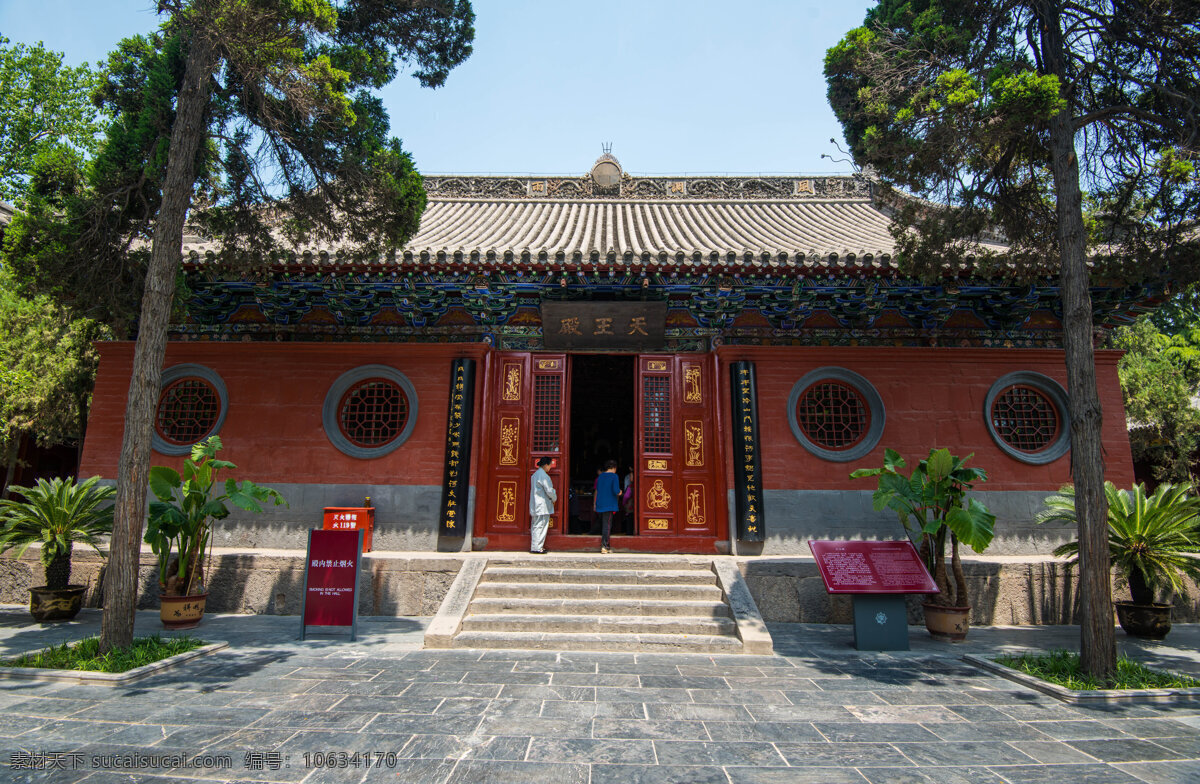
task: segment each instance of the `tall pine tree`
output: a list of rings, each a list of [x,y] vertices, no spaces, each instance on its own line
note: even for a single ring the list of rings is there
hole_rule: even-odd
[[[886,186],[902,189],[922,200],[902,199],[895,230],[902,259],[915,272],[931,277],[966,261],[980,233],[998,227],[1011,246],[999,263],[1035,274],[1057,269],[1060,280],[1072,443],[1072,467],[1079,516],[1082,660],[1085,671],[1107,679],[1116,669],[1100,431],[1102,414],[1095,381],[1089,262],[1103,261],[1104,275],[1193,277],[1196,270],[1200,192],[1195,160],[1200,151],[1200,4],[1187,0],[884,0],[826,56],[829,101],[842,124],[856,161],[872,169]],[[1084,212],[1085,191],[1094,220],[1089,231]]]
[[[109,59],[107,80],[99,95],[114,119],[105,143],[90,167],[88,186],[28,217],[37,231],[19,231],[23,245],[9,249],[29,279],[44,279],[64,250],[80,265],[75,281],[99,281],[123,275],[140,291],[135,352],[126,411],[110,560],[106,572],[101,647],[105,651],[131,643],[153,423],[186,223],[223,244],[220,263],[245,272],[263,264],[276,246],[315,241],[336,243],[364,254],[400,247],[416,230],[426,201],[421,179],[398,139],[389,138],[389,119],[374,94],[407,66],[424,86],[438,87],[471,52],[474,16],[469,0],[158,0],[164,22],[156,36],[126,40]],[[114,301],[136,301],[128,286],[111,294]],[[139,261],[139,237],[150,249]]]

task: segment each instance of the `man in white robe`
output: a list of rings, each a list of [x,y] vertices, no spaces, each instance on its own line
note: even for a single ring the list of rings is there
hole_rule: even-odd
[[[553,482],[548,472],[556,467],[557,459],[548,457],[543,457],[538,460],[538,467],[532,477],[529,506],[532,519],[531,524],[531,540],[530,553],[546,553],[544,545],[549,523],[557,497]]]

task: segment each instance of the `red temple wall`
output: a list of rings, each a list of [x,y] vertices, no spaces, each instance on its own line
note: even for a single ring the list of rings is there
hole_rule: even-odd
[[[946,446],[959,455],[975,452],[972,464],[987,469],[990,479],[980,490],[1051,490],[1070,480],[1070,453],[1045,466],[1026,465],[1002,452],[990,438],[983,416],[984,398],[995,379],[1015,370],[1036,371],[1066,384],[1061,350],[1001,349],[800,347],[792,348],[726,347],[718,350],[722,395],[716,417],[729,421],[729,361],[755,361],[764,487],[773,490],[868,490],[871,483],[847,478],[854,469],[881,465],[884,448],[895,448],[909,461],[925,456],[931,446]],[[451,360],[466,355],[477,359],[475,452],[472,476],[477,476],[488,425],[483,397],[489,348],[479,345],[449,345],[316,343],[170,343],[164,367],[187,362],[204,365],[219,373],[227,388],[230,406],[220,433],[226,447],[221,456],[239,465],[239,475],[262,482],[340,484],[440,485],[442,479],[447,397]],[[866,376],[882,397],[887,422],[879,445],[863,459],[842,463],[826,461],[807,452],[791,434],[786,407],[793,385],[807,372],[822,366],[840,366]],[[420,414],[410,439],[396,452],[365,461],[344,455],[329,442],[322,427],[321,410],[327,390],[343,372],[371,362],[391,365],[404,373],[416,388]],[[82,462],[83,475],[116,476],[133,343],[101,343],[101,361]],[[1125,486],[1135,481],[1116,367],[1120,352],[1097,351],[1098,386],[1104,411],[1103,435],[1108,479]],[[154,454],[155,464],[178,464],[183,459]],[[726,481],[733,485],[732,461],[726,456]]]
[[[1052,378],[1066,388],[1064,357],[1061,350],[1011,349],[808,347],[786,348],[725,347],[718,350],[722,390],[722,418],[729,418],[729,363],[742,360],[755,362],[764,490],[871,490],[874,480],[850,480],[849,475],[854,469],[881,467],[885,448],[897,449],[911,466],[933,447],[945,447],[961,457],[974,452],[970,465],[986,469],[990,479],[977,488],[992,491],[1051,490],[1071,481],[1070,453],[1044,466],[1026,464],[1004,453],[990,437],[983,412],[986,395],[997,378],[1014,371],[1033,371]],[[809,371],[826,366],[842,367],[864,376],[878,391],[886,412],[886,424],[880,443],[864,458],[842,463],[824,460],[808,452],[792,435],[786,407],[794,384]],[[1133,466],[1117,369],[1121,351],[1096,352],[1097,383],[1104,414],[1102,436],[1105,448],[1106,478],[1120,486],[1134,483]],[[726,460],[727,483],[733,484],[732,460]]]
[[[183,363],[202,364],[219,374],[226,385],[229,400],[228,413],[219,433],[225,446],[220,456],[238,465],[237,477],[272,483],[440,485],[443,477],[448,392],[452,360],[461,356],[482,360],[488,348],[476,344],[434,345],[368,343],[172,343],[168,344],[164,368]],[[401,447],[384,456],[366,460],[346,456],[329,442],[322,425],[322,408],[327,391],[342,373],[365,364],[386,364],[402,372],[416,388],[419,415],[410,438]],[[82,474],[116,477],[134,344],[130,342],[99,343],[101,358],[82,462]],[[178,465],[184,459],[153,453],[153,464]],[[477,407],[485,369],[482,361],[477,366]]]

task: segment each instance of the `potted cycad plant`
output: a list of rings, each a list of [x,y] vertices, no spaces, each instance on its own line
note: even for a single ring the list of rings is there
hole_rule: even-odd
[[[30,587],[30,611],[36,621],[70,620],[78,614],[86,586],[70,584],[72,550],[75,543],[87,544],[103,556],[99,548],[100,538],[111,533],[114,507],[109,502],[115,492],[115,487],[97,485],[101,477],[95,476],[77,484],[74,478],[39,479],[34,487],[10,486],[11,491],[22,496],[24,500],[0,499],[0,554],[16,547],[18,559],[34,542],[41,546],[41,562],[44,567],[46,585]]]
[[[1171,629],[1171,597],[1184,591],[1183,576],[1200,579],[1200,498],[1190,494],[1192,489],[1188,484],[1163,484],[1147,496],[1144,485],[1138,484],[1129,492],[1106,481],[1105,491],[1108,508],[1108,539],[1111,564],[1118,570],[1120,581],[1128,585],[1132,601],[1115,601],[1119,623],[1129,636],[1162,640]],[[1068,485],[1045,501],[1046,509],[1037,516],[1037,522],[1055,522],[1077,525],[1074,488]],[[1073,562],[1078,559],[1079,543],[1077,539],[1054,550],[1056,556],[1070,556]]]
[[[886,508],[895,511],[908,536],[919,535],[919,553],[940,591],[924,604],[926,627],[935,639],[959,641],[965,638],[969,627],[970,606],[967,581],[961,565],[959,545],[964,544],[981,554],[989,546],[994,534],[995,516],[978,500],[964,497],[976,482],[986,481],[986,472],[979,468],[968,468],[965,464],[973,455],[962,458],[955,457],[946,449],[931,449],[928,457],[920,461],[908,476],[900,472],[907,465],[897,451],[886,448],[883,468],[858,470],[851,473],[852,478],[878,477],[878,486],[873,496],[873,506],[878,512]],[[946,561],[947,542],[951,553],[949,568]]]
[[[153,466],[150,471],[150,488],[157,500],[150,503],[147,531],[144,538],[157,556],[161,596],[160,617],[166,628],[183,629],[195,627],[202,618],[208,593],[205,578],[205,556],[211,553],[211,521],[225,519],[230,513],[228,502],[246,511],[262,513],[262,504],[270,500],[274,505],[287,504],[277,491],[257,485],[247,480],[226,479],[219,486],[217,476],[221,470],[237,468],[233,463],[215,458],[223,443],[217,435],[193,445],[190,458],[185,460],[182,473],[166,466]]]

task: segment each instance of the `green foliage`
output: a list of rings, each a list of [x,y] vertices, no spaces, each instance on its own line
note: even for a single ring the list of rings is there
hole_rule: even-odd
[[[96,77],[86,64],[75,68],[64,66],[62,54],[46,50],[40,43],[32,46],[19,43],[9,46],[9,40],[0,35],[0,200],[16,201],[25,193],[38,157],[49,155],[72,157],[78,160],[95,146],[100,128],[96,110],[90,99]]]
[[[1200,215],[1200,179],[1196,175],[1194,138],[1200,131],[1200,83],[1194,63],[1200,58],[1200,4],[1146,4],[1001,2],[997,0],[883,0],[826,55],[825,68],[829,98],[857,163],[870,166],[885,185],[922,197],[923,201],[900,198],[895,233],[904,264],[915,274],[932,277],[978,253],[979,234],[998,228],[1008,242],[1008,275],[1030,277],[1053,272],[1057,249],[1057,188],[1050,174],[1050,121],[1065,111],[1076,127],[1082,185],[1104,207],[1105,217],[1091,238],[1095,252],[1105,255],[1104,273],[1141,280],[1165,275],[1195,280],[1200,236],[1192,229]],[[1061,70],[1055,53],[1041,33],[1052,26],[1063,29]]]
[[[1182,575],[1200,580],[1200,512],[1200,498],[1191,494],[1191,485],[1161,485],[1149,496],[1142,484],[1134,485],[1132,492],[1117,488],[1112,482],[1105,482],[1105,491],[1108,507],[1109,550],[1111,561],[1128,582],[1134,603],[1151,605],[1159,595],[1183,592]],[[1074,488],[1067,486],[1045,500],[1046,509],[1037,515],[1036,522],[1077,524]],[[1078,558],[1078,540],[1061,546],[1055,550],[1055,555]]]
[[[8,277],[0,272],[0,464],[14,461],[18,440],[33,437],[42,445],[56,445],[73,438],[81,438],[98,359],[93,342],[112,335],[103,325],[88,319],[73,318],[47,296],[25,299],[10,287]]]
[[[979,553],[986,550],[994,535],[995,516],[977,499],[965,499],[965,494],[976,483],[988,479],[984,469],[965,466],[973,454],[959,459],[943,448],[933,449],[907,476],[901,471],[907,464],[896,450],[886,449],[883,468],[855,470],[850,478],[878,478],[878,485],[872,499],[875,510],[892,509],[907,532],[918,532],[921,537],[921,552],[927,567],[942,591],[933,601],[951,606],[964,606],[967,602],[966,584],[958,563],[958,545],[960,541]],[[945,546],[948,535],[952,546],[952,567],[956,581],[952,593],[945,560]]]
[[[164,639],[156,635],[149,637],[135,638],[129,647],[112,650],[102,655],[98,637],[86,638],[74,644],[65,643],[47,648],[39,652],[1,661],[0,666],[120,673],[151,664],[202,647],[205,641],[189,637],[173,637]]]
[[[41,562],[46,569],[47,587],[54,589],[65,588],[69,582],[71,553],[75,542],[87,544],[100,553],[100,537],[111,533],[113,517],[113,505],[103,505],[115,495],[115,487],[97,485],[100,477],[94,476],[78,484],[71,478],[38,479],[36,487],[11,487],[12,491],[22,496],[26,500],[0,499],[0,554],[16,547],[18,559],[34,542],[41,545]]]
[[[996,656],[994,660],[998,663],[1053,684],[1074,690],[1190,688],[1200,687],[1200,680],[1185,675],[1156,671],[1122,656],[1118,659],[1115,677],[1110,680],[1099,679],[1082,672],[1079,654],[1063,650],[1056,650],[1040,654],[1032,653]]]
[[[259,486],[248,480],[225,479],[223,484],[218,485],[218,473],[223,470],[237,468],[235,464],[215,458],[223,443],[218,436],[212,436],[192,446],[191,457],[185,460],[182,473],[164,465],[150,468],[149,488],[158,500],[150,502],[148,526],[144,538],[158,558],[160,586],[164,594],[185,596],[204,591],[202,559],[210,542],[211,521],[225,518],[231,513],[227,503],[250,512],[261,513],[267,500],[276,506],[287,503],[276,490]]]
[[[1131,445],[1135,461],[1150,464],[1155,480],[1173,482],[1190,481],[1200,446],[1200,412],[1193,403],[1200,391],[1200,323],[1193,312],[1190,326],[1178,325],[1176,334],[1161,333],[1151,318],[1143,317],[1133,324],[1114,331],[1113,346],[1125,351],[1118,368],[1130,430]]]
[[[4,256],[24,295],[50,294],[79,314],[103,319],[121,335],[130,334],[138,312],[154,223],[162,203],[176,104],[192,44],[199,36],[211,40],[217,49],[201,144],[192,171],[189,227],[221,242],[223,264],[243,274],[258,274],[270,251],[312,242],[346,244],[365,254],[399,247],[417,231],[426,200],[421,178],[399,139],[390,138],[390,122],[381,102],[367,91],[384,86],[406,65],[425,86],[441,86],[451,69],[470,55],[474,15],[467,0],[351,2],[275,0],[235,4],[195,0],[158,4],[167,19],[157,34],[127,38],[110,54],[93,96],[111,123],[91,160],[46,157],[32,162],[31,178],[41,184],[14,219],[5,239]]]

